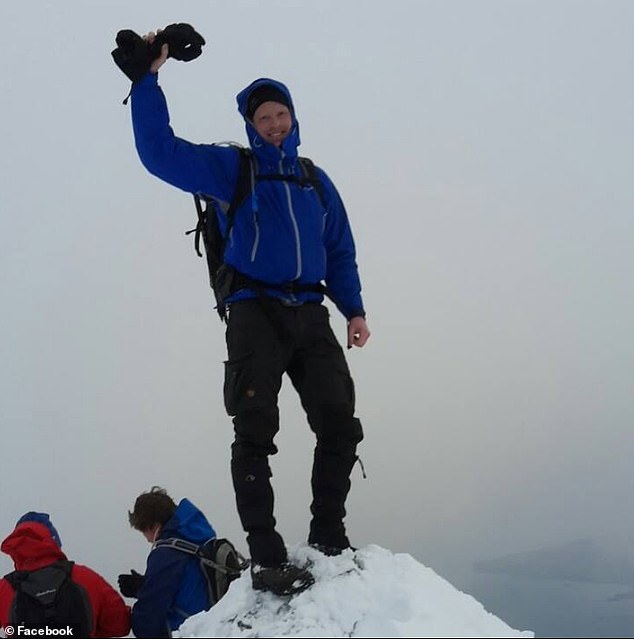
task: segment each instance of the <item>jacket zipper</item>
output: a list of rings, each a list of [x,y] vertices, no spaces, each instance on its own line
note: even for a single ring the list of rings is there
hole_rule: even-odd
[[[302,272],[302,260],[301,249],[298,226],[292,203],[291,191],[288,182],[282,181],[286,192],[289,214],[293,227],[296,243],[297,272],[294,279],[299,279]],[[280,174],[284,175],[284,169],[283,164],[284,152],[281,151],[282,158],[279,165],[280,169]]]
[[[251,256],[251,262],[254,263],[256,255],[259,244],[260,233],[259,230],[259,225],[257,215],[257,210],[253,210],[253,222],[255,229],[255,237],[252,249]]]
[[[252,248],[251,257],[251,262],[254,263],[259,243],[260,234],[258,218],[259,208],[255,186],[255,176],[254,174],[255,168],[253,163],[251,163],[251,183],[252,205],[253,221],[255,232],[255,236]]]

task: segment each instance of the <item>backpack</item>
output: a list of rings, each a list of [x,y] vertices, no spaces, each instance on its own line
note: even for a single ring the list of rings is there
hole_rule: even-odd
[[[63,629],[70,625],[74,636],[90,637],[93,629],[93,613],[89,598],[85,588],[71,579],[71,573],[74,561],[61,560],[45,567],[32,571],[16,571],[4,576],[16,592],[10,607],[10,622],[14,627],[23,626],[30,629],[41,628],[55,628]]]
[[[200,545],[178,538],[158,539],[154,544],[154,548],[167,547],[192,555],[198,559],[207,583],[210,606],[212,606],[220,600],[227,591],[231,582],[238,578],[247,567],[249,563],[236,549],[230,540],[213,538]]]
[[[198,219],[197,227],[185,234],[195,233],[194,246],[199,257],[203,257],[200,247],[200,238],[202,237],[206,255],[210,282],[216,301],[216,309],[222,321],[226,321],[226,307],[224,301],[228,296],[242,288],[252,288],[262,299],[264,288],[278,288],[288,293],[294,293],[310,291],[328,295],[326,287],[322,283],[302,284],[290,282],[283,285],[274,285],[249,278],[224,263],[226,240],[230,235],[237,209],[252,192],[257,181],[268,180],[276,180],[296,183],[305,188],[314,188],[322,206],[326,209],[324,187],[318,176],[315,165],[309,158],[299,157],[298,161],[304,176],[276,174],[257,174],[252,150],[234,144],[239,154],[239,165],[238,176],[232,198],[226,213],[227,222],[224,234],[221,232],[216,213],[217,201],[202,194],[195,194],[194,198]]]

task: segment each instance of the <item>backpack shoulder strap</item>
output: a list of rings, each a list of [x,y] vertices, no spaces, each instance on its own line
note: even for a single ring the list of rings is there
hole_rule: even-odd
[[[66,575],[70,576],[75,562],[70,560],[60,560],[57,564],[66,574]]]
[[[19,584],[21,580],[19,575],[24,572],[15,570],[3,576],[3,578],[11,585],[14,590],[17,590]]]
[[[215,543],[215,539],[213,538],[204,544],[200,545],[178,538],[169,538],[156,541],[153,546],[153,550],[161,547],[168,548],[182,552],[189,555],[193,558],[197,559],[207,584],[207,592],[211,606],[218,600],[217,579],[217,571],[218,565],[212,560],[206,558],[203,554],[203,548],[206,544]]]
[[[233,195],[226,214],[228,222],[225,237],[228,237],[236,211],[253,190],[255,185],[255,171],[252,151],[248,148],[242,147],[238,147],[239,159],[239,164],[238,175]]]
[[[201,194],[194,194],[195,203],[198,219],[196,227],[185,234],[195,233],[194,242],[195,251],[199,257],[203,257],[200,245],[201,237],[205,247],[211,288],[217,301],[216,308],[221,319],[226,319],[226,308],[224,304],[224,287],[220,282],[225,280],[219,276],[224,260],[225,247],[233,226],[236,211],[253,190],[255,185],[255,164],[251,149],[232,144],[238,154],[238,171],[233,194],[225,212],[226,223],[222,232],[217,215],[218,204],[214,199]]]
[[[302,168],[304,175],[316,190],[322,205],[326,210],[326,202],[325,191],[323,183],[319,178],[315,164],[310,158],[304,157],[298,157],[299,163]]]
[[[225,238],[229,237],[236,211],[253,189],[255,181],[255,175],[253,163],[252,151],[247,147],[235,146],[239,160],[238,172],[233,194],[226,213],[227,221],[226,229],[224,235]],[[195,205],[199,220],[199,227],[195,228],[196,233],[195,244],[198,255],[203,257],[199,247],[202,228],[206,216],[215,212],[210,210],[210,204],[213,200],[201,194],[194,194]]]
[[[213,538],[204,543],[199,545],[183,539],[175,538],[161,539],[154,542],[153,549],[165,547],[180,551],[192,555],[197,556],[203,564],[210,566],[224,573],[238,574],[248,566],[248,561],[238,552],[230,541],[226,539]],[[238,566],[232,566],[226,565],[226,558],[230,552],[234,552],[238,561]],[[211,545],[213,548],[214,558],[211,558],[203,549],[207,548]]]
[[[166,539],[160,539],[154,542],[152,550],[159,548],[165,547],[180,551],[192,555],[197,555],[199,550],[199,545],[180,538],[170,538]]]

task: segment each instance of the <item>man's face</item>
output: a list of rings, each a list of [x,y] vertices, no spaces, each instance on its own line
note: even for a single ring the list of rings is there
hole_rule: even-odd
[[[258,134],[264,141],[279,147],[290,132],[292,127],[292,117],[289,108],[280,103],[272,101],[268,101],[261,104],[254,113],[252,122],[255,129]]]

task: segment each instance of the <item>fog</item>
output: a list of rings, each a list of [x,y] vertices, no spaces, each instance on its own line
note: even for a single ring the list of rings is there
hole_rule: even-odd
[[[633,529],[634,319],[634,86],[632,82],[634,4],[626,1],[300,2],[191,1],[179,9],[166,0],[1,3],[3,43],[0,78],[0,303],[0,420],[3,446],[0,515],[2,537],[26,510],[49,511],[71,559],[88,564],[114,582],[119,571],[143,567],[148,544],[126,521],[136,495],[158,483],[177,499],[187,496],[206,512],[217,531],[247,549],[235,510],[229,470],[232,425],[222,406],[224,330],[214,311],[205,265],[184,233],[196,224],[192,197],[148,175],[136,156],[125,98],[130,84],[110,59],[116,32],[127,27],[141,33],[175,22],[190,22],[208,41],[201,57],[187,64],[170,60],[159,73],[177,135],[196,142],[247,140],[234,96],[252,80],[263,75],[285,81],[293,95],[302,134],[301,151],[326,170],[342,194],[353,227],[371,336],[366,348],[347,351],[366,437],[359,450],[368,478],[355,468],[346,522],[353,545],[376,544],[417,558],[450,578],[476,560],[588,538],[630,538]],[[272,461],[279,528],[289,545],[306,539],[313,439],[289,382],[281,395],[280,453]],[[345,340],[345,320],[333,309],[333,328]],[[10,571],[12,563],[2,555],[0,569]]]

